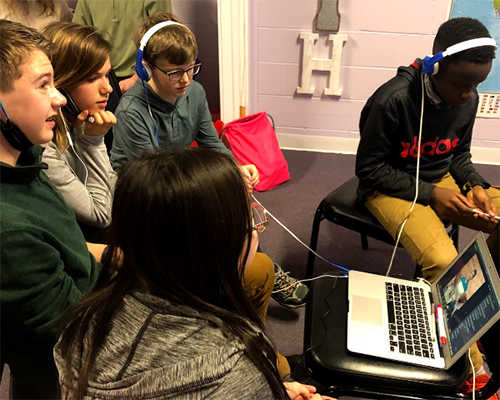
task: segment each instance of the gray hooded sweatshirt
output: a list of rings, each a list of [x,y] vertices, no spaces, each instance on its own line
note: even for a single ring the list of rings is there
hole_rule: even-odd
[[[124,297],[123,306],[112,319],[109,332],[98,355],[89,379],[89,385],[84,399],[250,399],[272,399],[273,395],[265,377],[255,366],[244,353],[244,347],[239,339],[226,337],[220,330],[201,317],[198,312],[186,306],[174,305],[163,299],[150,295],[135,293]],[[63,394],[68,390],[68,383],[76,381],[75,376],[67,377],[64,373],[65,362],[61,356],[59,342],[54,349],[55,360],[60,374],[60,381]],[[79,366],[81,362],[81,353],[88,351],[89,336],[86,335],[80,348],[75,353],[72,361],[74,366]]]

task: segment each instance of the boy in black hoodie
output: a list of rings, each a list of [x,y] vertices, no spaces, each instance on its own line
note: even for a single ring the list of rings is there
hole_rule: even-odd
[[[474,47],[447,55],[437,64],[435,59],[417,59],[410,67],[400,67],[396,76],[381,86],[368,100],[361,114],[360,123],[361,138],[356,159],[356,174],[360,181],[358,192],[359,198],[395,239],[403,225],[403,230],[400,241],[422,268],[422,276],[431,282],[456,257],[457,252],[442,223],[442,218],[470,228],[490,233],[495,228],[497,221],[494,217],[500,208],[500,190],[494,188],[474,170],[470,152],[472,133],[478,102],[477,85],[485,80],[491,69],[496,47],[487,30],[479,21],[469,18],[456,18],[441,24],[432,47],[435,55],[448,49],[452,53],[450,46],[473,39],[483,38],[470,44]],[[483,363],[478,351],[474,351],[473,361],[477,371]],[[420,126],[422,134],[420,147],[418,143]],[[487,213],[489,217],[473,211],[473,209]],[[410,214],[410,208],[416,197],[416,204]],[[420,164],[417,168],[419,146],[420,150]]]

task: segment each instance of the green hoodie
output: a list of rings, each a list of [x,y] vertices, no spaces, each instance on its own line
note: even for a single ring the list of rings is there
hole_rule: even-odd
[[[76,303],[91,290],[95,283],[101,266],[89,252],[84,238],[77,224],[73,211],[69,208],[60,194],[52,185],[42,170],[48,166],[40,161],[43,149],[39,146],[34,147],[22,152],[16,168],[0,162],[0,246],[1,262],[0,289],[2,361],[9,363],[9,357],[15,360],[17,354],[30,352],[30,349],[51,348],[55,342],[57,326],[60,318],[67,308]]]

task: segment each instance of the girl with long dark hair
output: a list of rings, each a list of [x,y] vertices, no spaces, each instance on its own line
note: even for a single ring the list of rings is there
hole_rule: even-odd
[[[169,398],[287,398],[300,399],[319,398],[311,387],[294,382],[283,384],[276,365],[276,353],[263,331],[263,323],[244,290],[242,282],[245,269],[255,257],[258,243],[257,231],[264,229],[267,222],[262,210],[250,205],[246,184],[233,157],[207,149],[188,148],[184,149],[166,149],[147,154],[120,170],[115,193],[109,239],[111,244],[104,259],[104,268],[120,270],[110,284],[106,276],[91,294],[68,313],[62,335],[55,349],[55,358],[59,372],[63,398],[146,398],[150,399]],[[121,257],[112,256],[120,249]]]

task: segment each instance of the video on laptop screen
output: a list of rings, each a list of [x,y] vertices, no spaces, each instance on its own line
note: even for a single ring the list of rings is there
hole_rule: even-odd
[[[439,281],[437,287],[439,302],[442,306],[445,317],[445,324],[449,334],[448,347],[452,356],[464,346],[500,309],[498,297],[492,284],[490,275],[482,253],[476,240],[463,254]]]

